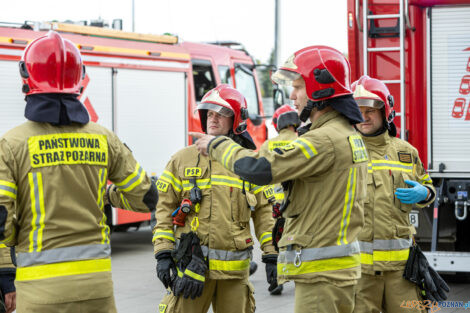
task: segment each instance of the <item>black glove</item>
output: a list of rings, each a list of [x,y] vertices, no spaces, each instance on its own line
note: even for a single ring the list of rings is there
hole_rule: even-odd
[[[449,287],[436,271],[431,267],[426,259],[423,253],[423,257],[420,256],[419,265],[419,270],[421,281],[421,287],[423,294],[424,298],[430,300],[433,302],[439,301],[438,302],[446,300],[447,298],[446,292],[450,291]]]
[[[273,291],[278,285],[277,282],[277,255],[265,255],[263,256],[262,257],[262,262],[266,264],[265,265],[267,280],[268,284],[270,285],[268,289],[269,292]]]
[[[181,280],[184,287],[184,298],[188,298],[190,295],[192,300],[202,295],[205,279],[205,274],[208,268],[204,261],[204,256],[200,245],[200,241],[197,235],[191,232],[192,236],[191,245],[191,261],[188,265],[184,271],[184,274]]]
[[[450,291],[449,287],[436,271],[430,266],[425,256],[422,252],[418,245],[415,245],[410,248],[410,254],[403,274],[404,278],[418,285],[418,286],[422,291],[423,297],[433,302],[438,301],[443,301],[447,299],[446,293]]]
[[[181,280],[184,287],[184,298],[188,298],[190,295],[192,300],[202,295],[205,279],[205,274],[207,270],[207,266],[203,260],[193,255],[191,261],[187,267]]]
[[[158,277],[164,285],[166,289],[167,288],[172,286],[172,283],[175,278],[177,273],[175,264],[173,259],[171,255],[171,251],[161,251],[154,256],[157,260],[156,272]]]

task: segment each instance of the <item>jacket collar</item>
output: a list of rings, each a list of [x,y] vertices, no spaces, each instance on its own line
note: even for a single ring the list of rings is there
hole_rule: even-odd
[[[390,142],[390,136],[387,130],[385,132],[379,135],[375,136],[362,136],[363,140],[366,144],[368,146],[372,146],[376,147],[385,146],[389,144]]]
[[[312,130],[320,127],[326,124],[330,121],[334,119],[339,118],[341,115],[342,114],[335,110],[331,110],[333,111],[330,111],[321,115],[318,119],[313,122],[310,128],[310,130]]]
[[[43,122],[50,123],[54,125],[68,125],[72,123],[87,124],[89,121],[89,116],[87,111],[81,102],[78,100],[76,95],[68,94],[55,94],[49,93],[47,94],[35,94],[27,96],[26,97],[25,117],[29,120],[36,122]]]

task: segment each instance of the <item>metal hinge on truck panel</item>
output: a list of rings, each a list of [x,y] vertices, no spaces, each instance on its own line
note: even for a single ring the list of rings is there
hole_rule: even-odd
[[[363,30],[358,20],[359,14],[359,0],[356,0],[356,16],[358,23],[358,27],[363,33],[363,66],[364,64],[363,74],[368,76],[368,53],[381,52],[400,51],[400,80],[381,80],[386,84],[400,84],[400,112],[395,115],[400,117],[400,137],[406,140],[405,101],[405,53],[404,49],[405,43],[405,28],[404,21],[408,22],[406,27],[411,28],[409,24],[408,9],[408,0],[399,0],[399,14],[391,14],[373,15],[371,11],[368,10],[367,0],[363,0],[363,20],[362,25],[364,28]],[[400,41],[400,45],[397,47],[369,47],[369,37],[374,38],[399,37]],[[397,26],[393,27],[376,27],[374,21],[378,19],[393,19],[397,19]],[[371,20],[370,27],[368,21]]]

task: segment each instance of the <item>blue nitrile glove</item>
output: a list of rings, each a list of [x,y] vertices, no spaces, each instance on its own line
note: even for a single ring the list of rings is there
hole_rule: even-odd
[[[399,200],[403,203],[408,204],[412,204],[420,202],[426,199],[429,191],[428,188],[422,185],[415,181],[409,180],[405,180],[405,183],[413,187],[411,188],[397,188],[395,194]]]

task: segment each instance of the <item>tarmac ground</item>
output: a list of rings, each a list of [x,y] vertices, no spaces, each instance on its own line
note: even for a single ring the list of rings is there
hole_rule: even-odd
[[[153,253],[153,247],[151,241],[152,236],[150,227],[146,226],[138,230],[132,229],[126,232],[113,232],[112,237],[112,268],[116,303],[118,312],[143,313],[158,312],[158,304],[166,292],[162,284],[157,278],[155,269],[156,263]],[[294,313],[294,282],[285,283],[282,295],[276,296],[269,295],[264,265],[261,261],[261,251],[255,246],[253,260],[258,263],[258,269],[254,275],[250,276],[250,280],[255,287],[256,313]],[[470,276],[458,275],[444,276],[451,289],[447,304],[452,305],[464,304],[470,301]],[[436,308],[432,312],[470,312],[470,308]]]

